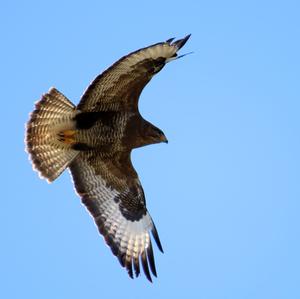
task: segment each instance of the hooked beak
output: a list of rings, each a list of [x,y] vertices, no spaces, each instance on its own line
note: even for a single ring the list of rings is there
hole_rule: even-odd
[[[165,135],[161,135],[160,141],[166,143],[168,143],[168,141]]]

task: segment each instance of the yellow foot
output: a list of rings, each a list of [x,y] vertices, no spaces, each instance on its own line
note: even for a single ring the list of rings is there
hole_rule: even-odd
[[[72,144],[76,143],[75,137],[76,131],[74,130],[64,130],[66,131],[62,131],[58,133],[58,137],[59,141],[64,142],[64,143],[72,145]]]

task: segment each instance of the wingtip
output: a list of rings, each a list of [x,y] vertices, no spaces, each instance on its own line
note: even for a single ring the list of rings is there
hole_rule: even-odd
[[[133,263],[135,274],[135,275],[137,278],[140,274],[140,270],[139,257],[137,256],[133,259]]]
[[[150,243],[147,249],[147,254],[148,260],[152,274],[156,277],[157,277],[157,273],[155,263],[153,250],[151,242],[151,241],[150,239]]]
[[[189,52],[184,54],[183,54],[176,57],[178,59],[179,59],[188,55],[193,54],[195,53],[193,52]]]
[[[172,38],[168,38],[170,39],[166,40],[166,43],[171,44],[171,42],[176,38],[174,37]]]
[[[190,38],[191,34],[189,34],[183,38],[176,41],[171,44],[176,46],[178,50],[182,48],[188,40]]]
[[[151,231],[152,233],[152,235],[157,245],[157,246],[162,253],[164,253],[160,240],[157,230],[153,222],[153,227]]]
[[[125,263],[125,267],[130,278],[132,279],[134,278],[133,273],[132,264],[132,260],[130,259],[128,260],[126,260]]]

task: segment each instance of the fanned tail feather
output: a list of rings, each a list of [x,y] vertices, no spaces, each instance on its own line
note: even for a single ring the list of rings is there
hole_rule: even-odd
[[[52,88],[43,96],[41,100],[36,103],[35,110],[31,113],[30,118],[27,124],[26,137],[26,149],[30,155],[34,169],[35,169],[39,172],[40,176],[46,179],[50,182],[54,180],[59,176],[78,154],[78,151],[71,148],[70,142],[63,142],[59,134],[64,131],[71,132],[74,127],[75,106],[62,94],[54,88]],[[69,132],[68,141],[72,137]]]

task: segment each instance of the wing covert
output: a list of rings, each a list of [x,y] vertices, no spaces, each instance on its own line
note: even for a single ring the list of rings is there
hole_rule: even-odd
[[[76,190],[81,198],[82,202],[86,207],[93,217],[99,231],[104,237],[106,242],[112,250],[113,254],[117,256],[122,266],[126,268],[130,277],[133,278],[133,269],[137,277],[140,273],[140,262],[149,281],[152,281],[149,268],[154,276],[156,276],[156,272],[152,245],[150,235],[150,230],[159,248],[163,252],[155,226],[146,208],[144,193],[141,185],[137,179],[134,184],[130,184],[126,187],[120,186],[119,188],[114,182],[110,182],[109,176],[101,174],[98,170],[99,164],[96,168],[82,155],[80,155],[71,163],[70,168]]]
[[[173,42],[173,39],[170,39],[165,42],[158,43],[131,53],[123,57],[101,74],[94,79],[83,95],[77,108],[83,111],[100,111],[111,110],[116,111],[122,109],[137,109],[138,99],[143,89],[153,76],[161,70],[167,62],[176,59],[178,50],[186,43],[190,36],[190,34],[184,38]]]

